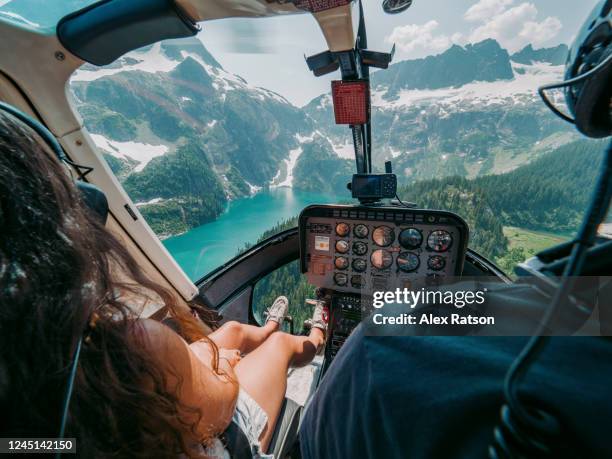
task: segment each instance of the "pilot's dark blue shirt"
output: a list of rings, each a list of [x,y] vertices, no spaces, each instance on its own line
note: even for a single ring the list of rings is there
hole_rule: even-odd
[[[509,365],[526,342],[522,337],[380,337],[366,336],[361,325],[356,329],[332,364],[305,415],[300,434],[302,453],[305,459],[378,458],[485,458],[502,402],[502,382]],[[577,457],[594,458],[612,457],[612,340],[605,338],[569,338],[554,338],[520,386],[519,396],[532,398],[557,415],[567,432],[565,436],[578,451]]]

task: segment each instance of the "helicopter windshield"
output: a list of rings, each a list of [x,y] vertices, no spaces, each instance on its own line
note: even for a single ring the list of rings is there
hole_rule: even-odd
[[[66,15],[94,3],[99,0],[0,0],[0,20],[8,21],[23,27],[34,28],[46,33],[51,33],[55,31],[55,27],[58,21]]]
[[[97,146],[145,219],[187,274],[196,281],[266,236],[296,225],[295,218],[307,204],[352,201],[346,186],[355,170],[355,154],[350,129],[335,124],[329,83],[340,75],[313,78],[302,57],[326,50],[325,42],[311,14],[261,19],[232,19],[209,23],[197,37],[163,42],[132,52],[107,67],[84,66],[74,74],[70,85],[78,109]],[[571,126],[557,119],[538,99],[537,86],[561,79],[570,33],[558,32],[541,44],[483,35],[470,41],[445,34],[433,44],[422,40],[414,43],[415,17],[432,12],[425,1],[416,4],[404,15],[385,16],[379,4],[365,2],[365,20],[394,27],[371,28],[369,48],[388,52],[394,42],[399,50],[390,68],[371,73],[373,171],[384,172],[384,162],[390,160],[398,177],[398,196],[422,207],[451,210],[463,216],[471,227],[470,246],[511,274],[516,265],[541,250],[569,239],[578,225],[595,178],[602,143],[582,140]],[[575,6],[574,16],[583,17],[594,2]],[[421,29],[433,36],[435,24]],[[541,11],[542,26],[551,23]],[[465,25],[477,30],[471,19]]]

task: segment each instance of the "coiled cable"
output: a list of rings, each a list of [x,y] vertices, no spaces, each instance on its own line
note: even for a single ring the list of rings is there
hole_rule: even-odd
[[[568,303],[569,297],[574,288],[576,278],[582,271],[588,248],[594,245],[596,239],[598,226],[604,220],[609,208],[612,195],[612,141],[606,150],[599,177],[590,205],[572,249],[571,255],[563,275],[562,283],[553,298],[538,329],[511,365],[506,375],[504,383],[504,393],[505,403],[501,408],[499,425],[494,428],[494,437],[488,451],[489,459],[560,457],[558,450],[562,440],[562,426],[556,417],[542,408],[521,400],[517,395],[519,383],[539,356],[550,340],[550,333],[554,326],[559,326],[558,319]]]

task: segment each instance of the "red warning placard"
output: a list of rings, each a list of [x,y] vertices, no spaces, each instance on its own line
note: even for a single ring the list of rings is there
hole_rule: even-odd
[[[356,125],[368,123],[369,118],[369,87],[367,81],[332,81],[332,94],[336,124],[343,124]]]

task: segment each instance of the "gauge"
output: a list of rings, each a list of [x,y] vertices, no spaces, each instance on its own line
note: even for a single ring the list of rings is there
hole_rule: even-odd
[[[349,249],[349,244],[347,241],[343,240],[338,240],[335,245],[336,252],[343,253],[347,253]]]
[[[383,269],[387,268],[391,266],[393,262],[393,256],[389,251],[380,249],[373,252],[371,256],[371,261],[373,266],[379,269]]]
[[[364,272],[367,268],[367,261],[364,259],[359,259],[359,258],[353,260],[352,265],[353,270],[359,272]]]
[[[353,245],[352,250],[355,255],[362,256],[366,254],[368,250],[368,245],[363,242],[358,242],[360,241],[353,243]]]
[[[429,257],[428,262],[428,266],[431,270],[438,271],[443,270],[446,264],[446,261],[444,257],[437,255],[436,255],[434,256]]]
[[[438,252],[444,252],[448,250],[451,246],[453,241],[452,237],[448,231],[442,230],[437,230],[431,232],[428,237],[427,242],[427,246],[432,250]]]
[[[397,261],[397,265],[400,270],[404,272],[411,272],[416,270],[420,267],[420,262],[419,258],[416,254],[409,252],[403,252],[398,255]]]
[[[365,238],[369,235],[369,230],[367,226],[362,224],[359,224],[355,226],[354,231],[354,235],[359,238]]]
[[[394,231],[390,227],[386,226],[379,226],[373,231],[372,238],[376,245],[382,247],[386,247],[392,244],[395,238]]]
[[[351,283],[352,287],[359,289],[361,289],[364,285],[365,283],[361,275],[354,275],[352,276],[351,277]]]
[[[338,269],[343,270],[349,267],[349,260],[345,257],[336,257],[335,262],[335,267]]]
[[[335,230],[336,234],[342,237],[346,236],[350,233],[350,228],[348,224],[346,223],[338,223],[336,226]]]
[[[335,273],[334,276],[334,281],[336,285],[340,286],[344,286],[346,285],[348,281],[348,277],[346,274],[342,273]]]
[[[407,249],[415,249],[421,246],[423,240],[422,233],[418,230],[414,228],[409,228],[403,230],[400,234],[398,239],[401,246]]]

